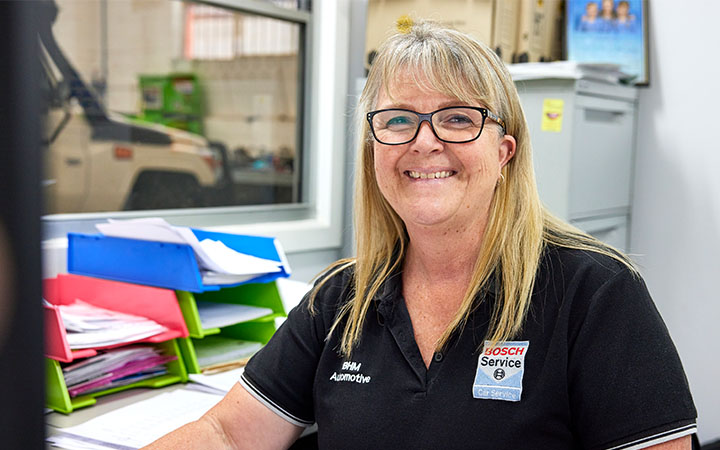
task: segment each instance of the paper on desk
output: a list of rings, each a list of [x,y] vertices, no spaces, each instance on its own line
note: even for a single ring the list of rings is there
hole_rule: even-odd
[[[139,448],[149,444],[164,435],[190,422],[198,419],[213,406],[221,400],[223,396],[187,389],[178,389],[171,392],[164,393],[143,401],[138,402],[94,418],[80,425],[61,429],[61,433],[80,437],[103,443],[130,448]]]
[[[57,435],[48,436],[47,441],[55,447],[72,450],[116,450],[119,448],[130,448],[125,446],[119,447],[114,445],[112,446],[103,445],[87,439],[68,435],[59,434]]]
[[[285,278],[280,278],[275,281],[285,309],[288,312],[299,304],[312,287],[311,284]]]
[[[226,393],[237,383],[244,370],[244,367],[235,369],[210,375],[200,374],[188,374],[189,379],[193,382],[215,389],[219,393],[224,395]]]

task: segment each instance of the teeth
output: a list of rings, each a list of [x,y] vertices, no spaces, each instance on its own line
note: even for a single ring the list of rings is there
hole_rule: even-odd
[[[431,173],[427,173],[412,171],[407,171],[409,176],[414,179],[438,179],[450,177],[452,175],[452,171],[443,171]]]

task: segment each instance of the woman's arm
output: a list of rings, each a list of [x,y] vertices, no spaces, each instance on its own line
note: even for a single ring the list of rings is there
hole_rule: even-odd
[[[685,436],[680,438],[660,444],[649,447],[645,450],[691,450],[692,445],[690,436]]]
[[[273,412],[253,397],[240,385],[236,384],[222,400],[197,421],[188,424],[162,437],[145,448],[149,450],[168,449],[248,449],[287,449],[299,436],[303,429],[288,422]]]

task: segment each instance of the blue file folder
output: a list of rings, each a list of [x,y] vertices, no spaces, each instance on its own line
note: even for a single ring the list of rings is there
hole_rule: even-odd
[[[283,251],[275,238],[231,234],[192,229],[198,240],[211,239],[220,241],[230,248],[243,253],[281,263],[281,271],[262,275],[240,283],[225,285],[203,285],[200,270],[192,249],[189,245],[110,237],[99,234],[68,233],[68,254],[67,267],[69,273],[199,293],[247,283],[263,283],[290,276],[290,269]]]

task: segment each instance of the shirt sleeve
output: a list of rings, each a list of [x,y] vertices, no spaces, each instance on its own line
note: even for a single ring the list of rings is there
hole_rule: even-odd
[[[586,293],[588,301],[572,307],[578,311],[578,325],[569,337],[570,355],[568,366],[568,384],[574,429],[585,449],[639,449],[665,442],[696,432],[696,412],[685,375],[676,349],[643,281],[628,270],[622,270],[603,283],[596,291]]]
[[[247,391],[273,411],[294,425],[305,427],[314,423],[313,387],[318,362],[324,347],[325,339],[333,320],[335,308],[327,307],[328,303],[337,303],[341,295],[340,283],[341,275],[337,275],[335,279],[330,280],[318,291],[312,313],[308,307],[309,295],[305,296],[301,303],[290,311],[287,318],[266,345],[252,357],[246,366],[239,382]]]

